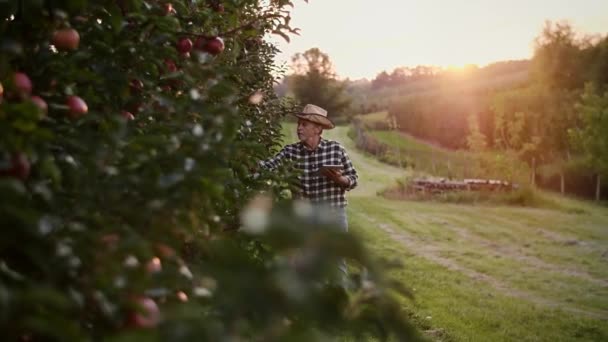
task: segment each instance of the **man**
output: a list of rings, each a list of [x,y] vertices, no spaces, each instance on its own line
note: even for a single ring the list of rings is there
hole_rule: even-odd
[[[331,129],[336,126],[328,119],[326,110],[315,105],[307,104],[300,113],[296,114],[298,118],[297,131],[299,142],[285,146],[276,156],[260,163],[263,168],[271,170],[275,169],[285,161],[294,161],[296,166],[303,173],[299,176],[300,184],[300,197],[308,200],[316,207],[318,211],[327,212],[334,216],[332,221],[345,231],[348,231],[348,226],[346,212],[347,201],[344,194],[357,186],[358,176],[346,151],[338,142],[324,139],[321,136],[324,129]],[[341,263],[340,268],[342,272],[347,273],[345,264]]]
[[[294,161],[297,168],[301,170],[300,183],[301,197],[308,200],[313,204],[321,206],[328,206],[339,211],[344,211],[347,204],[345,192],[356,187],[358,176],[346,151],[338,142],[324,139],[321,136],[324,129],[331,129],[336,126],[327,118],[327,111],[315,105],[309,104],[299,113],[295,115],[298,117],[297,134],[300,141],[286,146],[274,157],[259,163],[263,168],[271,170],[275,169],[285,161]],[[330,165],[341,167],[323,168]]]

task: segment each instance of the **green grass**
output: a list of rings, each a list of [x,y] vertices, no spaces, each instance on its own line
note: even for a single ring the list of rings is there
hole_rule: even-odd
[[[455,156],[457,152],[444,149],[427,143],[402,132],[396,131],[372,131],[371,135],[376,138],[381,142],[404,150],[415,150],[435,154],[440,157]]]
[[[402,306],[411,312],[414,323],[433,340],[454,341],[591,341],[608,340],[608,247],[608,209],[590,203],[542,193],[557,205],[552,208],[535,208],[492,205],[470,205],[431,202],[393,201],[375,195],[406,175],[404,170],[382,164],[355,149],[354,144],[347,136],[347,127],[339,127],[323,134],[328,138],[340,141],[347,149],[360,176],[360,186],[349,194],[349,219],[351,231],[361,236],[375,256],[399,260],[404,266],[390,271],[390,275],[412,289],[416,298],[414,302],[404,301]]]
[[[405,164],[420,174],[429,174],[441,177],[460,179],[467,178],[483,178],[509,180],[521,184],[528,184],[530,177],[530,169],[526,163],[494,152],[475,153],[464,150],[452,150],[443,148],[413,137],[403,132],[380,130],[370,130],[369,134],[383,144],[389,147],[387,158],[391,160],[406,161]]]
[[[296,124],[292,122],[284,122],[282,126],[283,142],[283,144],[289,144],[293,143],[297,141],[296,126]]]
[[[388,111],[378,111],[380,112],[368,113],[370,114],[359,115],[358,118],[362,120],[364,123],[373,124],[373,123],[386,121],[388,115]]]
[[[369,222],[367,213],[363,213],[358,203],[353,203],[350,213],[352,230],[361,235],[376,254],[386,258],[397,259],[403,263],[403,267],[392,271],[391,275],[409,286],[415,294],[415,301],[402,304],[415,314],[415,322],[432,336],[437,332],[441,332],[440,340],[471,341],[561,341],[584,340],[594,341],[605,340],[608,334],[604,321],[561,310],[557,307],[545,306],[531,301],[513,297],[510,293],[492,287],[482,280],[472,277],[458,270],[451,270],[414,251],[407,249],[397,241],[389,237],[382,231],[373,227],[376,222]],[[470,253],[469,258],[483,256],[485,253]],[[515,268],[512,273],[523,273]]]

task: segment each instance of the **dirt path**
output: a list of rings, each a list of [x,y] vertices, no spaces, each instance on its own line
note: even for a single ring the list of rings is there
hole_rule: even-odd
[[[357,149],[353,141],[348,136],[348,127],[340,126],[322,133],[324,138],[340,142],[346,149],[359,175],[360,180],[360,185],[349,194],[349,196],[376,196],[377,192],[395,183],[396,179],[402,179],[406,176],[406,171],[400,168],[382,163],[370,156],[366,155]]]
[[[452,271],[458,272],[474,280],[483,282],[505,295],[528,301],[534,304],[551,308],[558,308],[565,311],[577,314],[581,314],[593,318],[608,320],[608,311],[590,310],[585,310],[569,306],[567,303],[555,301],[540,297],[532,293],[515,289],[510,287],[501,281],[483,273],[465,267],[448,258],[444,257],[440,255],[441,250],[435,246],[418,241],[403,231],[398,231],[386,223],[379,223],[373,218],[369,217],[370,222],[375,223],[380,229],[388,234],[393,239],[399,242],[410,251],[417,255],[442,266]]]

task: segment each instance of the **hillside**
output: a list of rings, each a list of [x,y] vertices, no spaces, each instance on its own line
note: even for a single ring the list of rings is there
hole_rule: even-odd
[[[492,90],[511,88],[528,82],[530,62],[524,59],[523,61],[508,61],[495,63],[481,68],[472,67],[455,70],[445,70],[431,67],[397,68],[383,78],[381,73],[369,83],[365,83],[354,81],[349,83],[349,92],[353,99],[353,109],[358,110],[363,108],[363,113],[372,112],[383,109],[388,109],[390,105],[407,97],[438,94],[448,92],[471,92],[479,89]]]

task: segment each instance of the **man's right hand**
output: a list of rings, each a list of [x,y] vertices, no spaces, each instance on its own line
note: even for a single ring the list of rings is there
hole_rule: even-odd
[[[350,185],[350,181],[347,177],[343,176],[340,170],[325,168],[321,170],[321,175],[322,175],[328,178],[342,187],[347,187]]]

